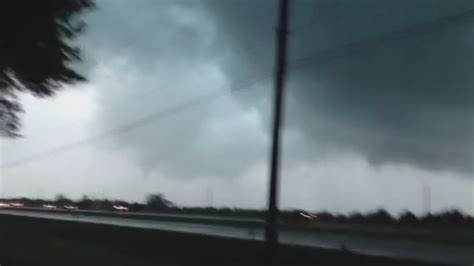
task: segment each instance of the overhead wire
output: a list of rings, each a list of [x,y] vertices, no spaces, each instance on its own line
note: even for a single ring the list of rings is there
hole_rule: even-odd
[[[165,89],[169,89],[173,85],[165,85],[158,89],[146,89],[136,94],[128,95],[120,100],[111,104],[111,107],[122,105],[128,101],[132,98],[134,99],[138,99],[150,96],[156,93]],[[256,45],[250,45],[244,48],[235,48],[236,53],[242,55],[251,56],[255,56],[258,48]],[[228,55],[226,54],[222,54],[212,59],[208,64],[215,66],[217,62]],[[205,74],[206,70],[200,69],[197,71],[191,71],[190,75],[194,76],[193,78],[197,76],[198,77]]]
[[[292,60],[292,61],[288,68],[300,68],[314,63],[315,62],[319,64],[335,58],[348,56],[358,51],[362,48],[366,48],[367,46],[376,45],[417,36],[431,32],[440,31],[457,25],[461,25],[474,22],[474,8],[461,13],[453,15],[441,17],[428,22],[416,24],[387,32],[381,33],[375,36],[347,43],[336,47],[325,49],[313,55],[302,57]]]
[[[270,79],[272,75],[268,75],[263,78],[259,78],[250,82],[244,83],[227,91],[219,91],[198,97],[182,103],[177,104],[163,110],[158,111],[139,119],[127,123],[94,136],[85,138],[81,140],[70,143],[42,152],[37,153],[29,156],[0,165],[0,169],[7,169],[16,167],[35,161],[42,160],[46,158],[74,150],[79,149],[108,137],[123,134],[143,127],[154,122],[158,121],[182,112],[196,106],[215,100],[228,94],[248,88]]]
[[[7,169],[20,166],[24,164],[39,160],[76,149],[80,148],[105,138],[115,135],[123,134],[137,129],[159,120],[163,119],[193,107],[218,98],[230,93],[247,88],[266,80],[271,79],[271,74],[262,78],[246,83],[229,90],[212,93],[195,98],[183,103],[178,104],[151,114],[145,117],[138,119],[91,137],[67,144],[42,152],[37,153],[29,156],[0,165],[0,169]],[[453,15],[440,18],[433,21],[403,28],[380,34],[374,37],[356,41],[338,47],[327,49],[317,54],[311,56],[299,58],[293,61],[289,66],[289,70],[299,69],[305,67],[314,62],[319,63],[336,56],[345,55],[368,45],[380,42],[386,42],[408,37],[429,31],[438,30],[458,24],[463,24],[474,21],[474,10],[469,10],[460,14]]]

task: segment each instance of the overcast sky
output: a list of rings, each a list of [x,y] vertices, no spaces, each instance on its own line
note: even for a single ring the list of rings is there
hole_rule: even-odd
[[[142,201],[147,193],[160,192],[179,205],[207,206],[212,192],[214,206],[262,208],[266,205],[269,137],[276,10],[275,1],[233,1],[97,0],[98,9],[86,16],[88,30],[79,40],[84,60],[77,68],[88,77],[89,82],[67,87],[53,99],[38,99],[28,95],[21,96],[26,112],[23,116],[23,139],[0,139],[1,164],[20,163],[0,170],[2,196],[53,197],[60,192],[76,199],[84,195]],[[417,1],[343,0],[293,0],[291,13],[281,195],[281,207],[340,212],[365,211],[383,207],[394,213],[407,209],[419,213],[423,211],[423,189],[431,189],[431,210],[438,211],[453,207],[474,214],[474,34],[474,2],[469,0]]]

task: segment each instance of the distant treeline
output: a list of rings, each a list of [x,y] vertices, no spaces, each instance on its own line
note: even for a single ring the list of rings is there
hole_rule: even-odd
[[[265,219],[265,211],[256,209],[223,208],[201,207],[180,207],[165,198],[163,194],[157,194],[151,194],[146,197],[145,203],[129,202],[121,200],[98,199],[94,199],[84,196],[79,200],[72,200],[60,194],[53,200],[18,198],[0,199],[0,203],[20,203],[27,207],[44,207],[44,205],[52,205],[59,209],[65,206],[74,206],[81,210],[114,211],[114,205],[125,206],[132,212],[156,212],[168,214],[180,214],[214,216],[223,216],[241,218],[248,218]],[[468,227],[474,229],[474,217],[455,209],[418,216],[409,211],[405,211],[395,217],[382,208],[374,211],[364,213],[356,212],[348,214],[334,214],[327,211],[310,213],[303,210],[281,210],[279,216],[282,221],[293,222],[306,222],[310,220],[317,222],[330,223],[363,224],[397,225],[408,226],[452,227]]]
[[[455,209],[448,210],[436,213],[431,213],[420,216],[418,216],[409,211],[405,211],[395,217],[382,208],[374,211],[364,213],[354,212],[348,215],[340,214],[334,214],[327,212],[323,212],[313,213],[316,217],[315,219],[321,222],[334,223],[366,224],[394,225],[411,226],[447,227],[457,227],[470,228],[474,229],[474,217],[473,217]],[[281,215],[287,218],[291,217],[295,217],[295,212],[290,213],[284,212]]]
[[[397,216],[392,215],[384,209],[377,210],[364,213],[356,212],[348,214],[334,214],[326,211],[309,213],[303,210],[281,210],[279,216],[281,220],[293,222],[304,222],[310,220],[327,223],[364,224],[396,225],[411,226],[450,227],[469,227],[474,229],[474,217],[455,209],[448,210],[436,213],[432,213],[418,216],[409,211],[405,211]],[[265,219],[265,210],[245,209],[217,208],[206,208],[175,208],[175,210],[191,214],[202,215],[227,216],[238,217],[248,217]]]

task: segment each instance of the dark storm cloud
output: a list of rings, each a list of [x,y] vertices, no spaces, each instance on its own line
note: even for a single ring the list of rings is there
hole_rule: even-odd
[[[474,129],[473,118],[473,88],[474,80],[469,70],[474,66],[474,56],[472,42],[472,22],[466,25],[454,27],[437,32],[423,33],[408,37],[403,36],[398,40],[368,42],[367,46],[363,47],[322,63],[316,63],[314,67],[304,73],[296,74],[293,89],[297,104],[308,105],[309,112],[316,114],[315,118],[322,116],[331,118],[339,122],[339,128],[332,128],[331,138],[338,136],[337,142],[343,142],[361,151],[373,162],[399,161],[437,169],[451,168],[464,171],[472,171],[474,141],[472,134]],[[309,131],[318,135],[321,130],[312,126]]]
[[[88,58],[86,64],[92,73],[92,83],[99,88],[97,99],[101,107],[98,113],[97,127],[107,130],[176,106],[186,106],[185,110],[156,121],[145,127],[114,138],[120,149],[132,149],[136,154],[138,164],[147,172],[158,170],[170,177],[211,175],[220,176],[236,175],[252,165],[266,153],[265,145],[266,136],[262,135],[260,117],[256,110],[250,109],[243,112],[241,107],[232,96],[227,79],[220,69],[219,62],[225,58],[229,51],[215,41],[216,27],[203,10],[203,5],[198,2],[182,1],[104,1],[99,3],[99,10],[90,16],[88,37],[84,39],[85,53]],[[186,108],[188,101],[194,102],[196,98],[215,94],[219,95],[219,99],[206,101],[192,108]]]
[[[452,170],[469,175],[473,173],[473,79],[470,73],[474,60],[472,15],[455,16],[474,8],[473,1],[292,1],[288,90],[284,157],[290,162],[316,159],[324,153],[335,155],[349,152],[361,155],[374,164],[403,163],[430,170]],[[170,176],[236,175],[259,161],[266,160],[270,117],[271,81],[273,66],[276,1],[141,1],[101,1],[97,12],[90,15],[88,36],[84,38],[85,68],[98,78],[92,81],[99,89],[97,99],[101,107],[97,115],[99,128],[109,129],[209,93],[222,92],[261,80],[265,80],[245,92],[231,93],[216,101],[211,101],[116,139],[120,148],[135,150],[138,161],[144,170],[160,169]],[[452,20],[439,20],[450,16],[457,17]]]
[[[452,170],[471,175],[473,171],[474,123],[474,98],[473,88],[474,46],[473,1],[293,1],[290,40],[290,50],[289,71],[287,128],[301,131],[309,144],[314,141],[327,144],[338,150],[348,150],[359,153],[375,164],[404,163],[427,169],[440,170]],[[221,30],[226,37],[231,33],[231,45],[242,45],[243,40],[264,42],[265,37],[271,45],[273,31],[264,28],[275,20],[271,13],[276,7],[270,1],[258,7],[249,2],[237,6],[234,2],[218,2],[211,6],[211,13],[215,14]],[[248,69],[244,72],[262,73],[272,62],[258,57],[249,58],[236,56],[230,65],[222,65],[233,80],[240,80],[249,74],[235,69]],[[262,45],[256,55],[265,55],[271,46]],[[232,9],[233,17],[226,16]]]
[[[89,81],[73,91],[69,88],[51,100],[39,100],[25,95],[25,137],[14,141],[0,140],[0,155],[13,161],[96,136],[104,136],[91,143],[9,169],[0,169],[4,196],[54,197],[58,192],[77,198],[84,194],[131,200],[143,200],[145,194],[159,192],[180,206],[208,206],[208,191],[213,190],[215,206],[263,208],[266,204],[270,120],[276,5],[276,0],[202,0],[97,0],[99,8],[87,16],[88,30],[80,39],[85,58],[82,67]],[[312,0],[304,1],[292,0],[289,64],[281,189],[281,208],[325,209],[337,212],[366,211],[383,206],[394,214],[405,209],[420,213],[420,189],[428,186],[432,189],[433,211],[455,207],[473,214],[473,178],[458,178],[472,175],[473,122],[472,91],[472,24],[467,16],[459,17],[437,30],[412,30],[407,34],[397,31],[417,24],[436,25],[428,22],[465,12],[474,5],[474,1],[384,0]],[[209,94],[220,96],[188,108],[174,108]],[[167,115],[154,115],[155,119],[142,119],[170,108],[183,110]],[[138,120],[150,123],[133,123],[128,132],[109,131]],[[120,134],[101,135],[106,131]],[[245,90],[229,91],[239,87]]]

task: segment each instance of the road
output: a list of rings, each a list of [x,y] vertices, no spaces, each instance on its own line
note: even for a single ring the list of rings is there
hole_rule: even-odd
[[[447,246],[425,243],[403,241],[350,235],[310,232],[301,232],[284,230],[280,232],[280,243],[332,249],[340,249],[343,247],[351,251],[367,255],[376,255],[395,258],[410,259],[427,262],[433,262],[447,264],[453,264],[474,265],[474,250],[472,246]],[[39,218],[102,224],[139,228],[180,232],[233,238],[263,240],[263,230],[260,228],[252,228],[235,227],[223,225],[214,225],[168,221],[144,220],[129,218],[90,216],[78,214],[37,212],[10,210],[0,210],[0,214]]]

